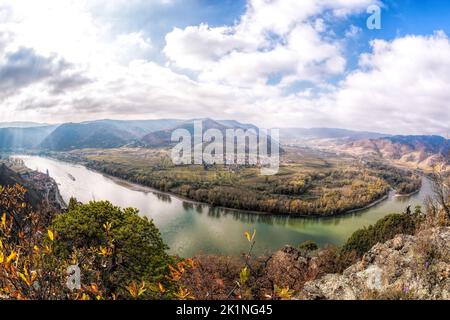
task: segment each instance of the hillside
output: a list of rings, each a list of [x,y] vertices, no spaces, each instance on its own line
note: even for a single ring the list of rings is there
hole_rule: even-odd
[[[108,148],[119,147],[132,141],[136,138],[134,135],[126,131],[118,129],[111,125],[102,123],[77,124],[73,123],[63,124],[53,131],[39,146],[42,149],[58,151],[63,151],[84,148]]]
[[[186,130],[194,137],[194,120],[188,120],[168,130],[164,130],[153,132],[143,137],[140,142],[142,146],[149,147],[162,147],[169,146],[174,144],[171,140],[172,134],[174,130]],[[258,128],[256,126],[249,124],[243,124],[236,121],[231,120],[227,120],[217,121],[208,118],[206,119],[196,119],[202,122],[202,128],[204,133],[207,130],[214,129],[219,130],[225,138],[226,130],[229,129],[241,129],[245,130],[252,129],[258,132]]]
[[[24,186],[28,191],[26,195],[26,199],[33,207],[38,206],[41,202],[41,196],[36,188],[31,184],[24,179],[18,174],[12,170],[7,167],[4,163],[0,163],[0,186],[12,186],[16,184]]]
[[[450,227],[442,227],[423,231],[414,236],[408,235],[400,235],[385,243],[376,245],[365,255],[361,261],[353,265],[340,274],[329,274],[318,280],[306,283],[300,295],[299,299],[361,300],[359,299],[395,299],[446,300],[450,299],[450,246]]]
[[[148,133],[172,128],[182,123],[182,120],[170,119],[148,120],[101,120],[84,122],[81,124],[96,125],[103,125],[123,131],[127,132],[132,135],[139,139],[143,137]]]
[[[439,136],[395,136],[391,137],[385,137],[377,139],[369,139],[354,141],[341,145],[337,146],[338,150],[346,152],[356,156],[371,156],[378,157],[396,162],[396,163],[412,167],[417,167],[423,169],[430,169],[435,163],[442,162],[445,158],[448,163],[450,150],[449,145],[449,140]]]
[[[343,139],[348,140],[375,139],[388,136],[388,135],[380,133],[359,131],[355,131],[343,129],[329,128],[284,128],[280,130],[280,138],[283,143],[295,144],[302,143],[312,140],[325,139],[337,139],[341,140]]]
[[[131,145],[139,147],[158,147],[171,145],[171,140],[172,132],[177,129],[185,129],[192,133],[194,132],[193,119],[188,121],[171,119],[164,119],[160,120],[127,121],[111,120],[101,120],[89,122],[63,124],[42,141],[38,148],[45,150],[58,151],[65,151],[77,149],[92,148],[115,148],[127,145]],[[257,128],[253,125],[245,124],[230,120],[220,121],[215,121],[211,119],[203,119],[203,130],[213,129],[217,129],[225,134],[225,130],[230,128],[239,129]]]
[[[18,128],[0,128],[0,150],[4,150],[31,149],[37,148],[42,141],[50,134],[55,130],[56,126],[44,126],[42,127]]]

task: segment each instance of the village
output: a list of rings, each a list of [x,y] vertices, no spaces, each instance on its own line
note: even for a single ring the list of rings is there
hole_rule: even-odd
[[[43,196],[42,201],[46,204],[58,208],[65,208],[66,205],[60,194],[57,183],[54,179],[50,177],[48,170],[44,173],[39,172],[26,167],[22,159],[17,158],[13,157],[4,157],[0,159],[0,165],[4,165],[19,175],[20,178],[27,182],[36,191]]]

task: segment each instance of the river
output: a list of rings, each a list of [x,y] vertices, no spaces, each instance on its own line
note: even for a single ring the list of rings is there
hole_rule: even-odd
[[[257,229],[255,252],[259,254],[276,250],[288,244],[295,246],[307,240],[311,240],[322,246],[329,244],[340,245],[356,230],[374,223],[388,214],[403,211],[410,203],[413,207],[422,203],[431,192],[430,182],[424,178],[422,189],[417,193],[409,197],[396,197],[394,191],[389,195],[388,199],[368,209],[339,217],[325,218],[300,218],[250,214],[244,211],[213,208],[208,205],[189,202],[170,195],[157,192],[151,189],[106,176],[88,169],[83,166],[35,156],[16,156],[24,160],[26,167],[43,172],[48,171],[58,184],[62,197],[67,203],[72,195],[82,202],[93,200],[108,200],[120,207],[134,207],[139,209],[141,215],[153,219],[160,231],[165,242],[169,245],[171,253],[186,257],[194,256],[201,253],[208,254],[237,255],[246,250],[248,244],[243,236],[244,231]]]

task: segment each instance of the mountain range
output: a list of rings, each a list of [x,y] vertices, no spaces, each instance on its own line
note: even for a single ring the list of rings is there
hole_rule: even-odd
[[[59,125],[41,125],[29,123],[27,127],[0,127],[0,150],[18,150],[29,149],[59,151],[66,151],[87,148],[115,148],[128,145],[138,147],[160,147],[170,145],[172,132],[177,129],[185,129],[193,134],[195,120],[202,120],[202,130],[217,129],[223,133],[228,129],[250,129],[259,130],[255,125],[245,124],[232,120],[217,121],[210,119],[179,120],[175,119],[162,119],[160,120],[139,120],[135,121],[119,120],[102,120],[77,123],[66,123]]]
[[[426,169],[431,168],[434,164],[444,162],[449,163],[450,155],[450,140],[444,138],[440,136],[391,136],[377,139],[365,139],[343,143],[335,146],[335,149],[357,156],[370,156],[377,157],[393,161],[405,165]]]
[[[18,151],[23,150],[68,151],[75,149],[94,148],[116,148],[125,146],[150,148],[157,147],[166,147],[172,144],[171,138],[173,130],[182,129],[194,133],[194,120],[201,120],[203,130],[216,129],[225,135],[227,129],[253,129],[258,133],[258,127],[251,124],[246,124],[233,120],[215,120],[209,119],[180,120],[176,119],[144,120],[131,121],[127,120],[101,120],[78,123],[66,123],[58,125],[49,125],[29,122],[11,123],[0,123],[0,150]],[[280,141],[282,145],[289,145],[306,146],[333,150],[337,152],[350,154],[356,156],[368,156],[377,157],[421,167],[428,167],[443,158],[449,158],[449,140],[439,136],[394,136],[382,133],[357,131],[333,128],[286,128],[280,130]]]

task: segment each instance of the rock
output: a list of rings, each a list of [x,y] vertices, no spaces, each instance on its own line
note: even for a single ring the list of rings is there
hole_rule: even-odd
[[[300,299],[330,299],[334,300],[357,299],[401,299],[446,300],[450,299],[450,228],[439,228],[423,231],[415,236],[400,235],[385,243],[374,246],[361,260],[344,271],[342,275],[336,274],[329,274],[320,279],[306,283],[298,297]]]
[[[297,290],[301,288],[305,282],[315,278],[318,272],[317,266],[315,262],[315,258],[311,258],[303,255],[301,251],[295,248],[287,246],[273,254],[267,265],[266,272],[267,277],[271,282],[276,284],[281,287],[289,287],[290,289]]]

